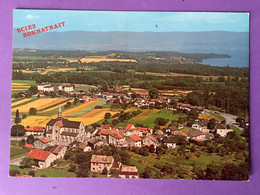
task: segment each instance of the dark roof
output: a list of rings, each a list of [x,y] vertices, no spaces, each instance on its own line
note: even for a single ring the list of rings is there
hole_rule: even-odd
[[[207,125],[209,122],[209,120],[202,120],[197,123],[202,127],[207,126]]]
[[[166,137],[161,141],[164,143],[175,143],[178,141],[173,137],[166,138]]]
[[[64,130],[61,134],[61,135],[70,136],[76,137],[78,134],[78,133],[69,132],[65,131]]]
[[[88,140],[88,143],[93,144],[93,145],[99,142],[100,140],[101,142],[101,140],[93,138],[93,139]]]
[[[171,130],[174,131],[178,129],[176,126],[172,126],[168,128]]]
[[[191,137],[196,137],[204,134],[200,131],[198,130],[196,130],[194,131],[187,132],[188,136]]]
[[[96,129],[91,126],[85,128],[85,132],[88,132],[93,133],[95,130]]]
[[[73,121],[69,121],[68,119],[60,118],[59,117],[55,119],[51,119],[47,124],[49,126],[53,126],[56,122],[60,121],[58,122],[60,123],[62,127],[75,128],[79,128],[80,124],[81,124],[81,122]]]
[[[217,124],[216,127],[216,129],[227,129],[227,126],[224,124]]]

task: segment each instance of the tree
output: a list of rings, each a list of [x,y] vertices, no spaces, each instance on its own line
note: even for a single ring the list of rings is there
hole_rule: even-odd
[[[152,176],[152,169],[150,167],[146,167],[142,173],[141,174],[141,178],[151,178]]]
[[[28,90],[33,94],[37,94],[38,93],[38,89],[37,86],[31,86]]]
[[[107,175],[108,171],[106,167],[102,170],[102,174],[104,175]]]
[[[22,119],[24,119],[28,116],[25,114],[24,114],[22,115]]]
[[[110,119],[111,117],[111,113],[107,112],[108,113],[105,113],[104,119]]]
[[[112,125],[115,126],[120,122],[116,119],[115,118],[112,122]]]
[[[33,135],[29,135],[27,138],[26,142],[29,144],[33,144],[35,141],[34,136]]]
[[[32,166],[36,166],[37,165],[35,161],[34,161],[32,157],[28,156],[30,157],[25,157],[20,163],[21,167],[24,168],[31,168]]]
[[[30,170],[28,174],[28,175],[32,175],[30,176],[35,177],[35,171],[34,170]]]
[[[37,109],[33,107],[32,106],[29,110],[29,114],[32,115],[36,115],[37,113]]]
[[[207,124],[208,129],[213,129],[216,125],[216,121],[213,117],[213,119],[210,119],[208,125]]]
[[[11,136],[24,136],[25,135],[25,131],[24,126],[20,125],[13,125],[11,129]]]
[[[17,124],[21,122],[21,119],[19,115],[19,110],[17,108],[16,112],[15,123]]]
[[[117,169],[111,168],[110,171],[109,175],[110,173],[111,177],[115,178],[119,178],[119,173],[121,172]]]
[[[75,164],[70,164],[68,171],[71,172],[75,172],[77,168]]]
[[[25,139],[21,139],[23,140],[20,140],[19,145],[21,147],[23,147],[24,146],[26,142],[25,143]]]
[[[9,176],[17,176],[15,175],[20,174],[20,171],[18,170],[10,170],[9,172]]]
[[[151,99],[158,99],[159,97],[159,93],[158,89],[154,88],[153,88],[149,90],[149,95]]]

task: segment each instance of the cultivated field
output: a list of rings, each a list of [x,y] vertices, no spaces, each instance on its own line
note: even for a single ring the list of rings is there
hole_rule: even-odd
[[[83,125],[88,125],[94,123],[103,119],[104,119],[105,114],[109,112],[109,114],[110,112],[112,116],[113,115],[119,112],[114,111],[111,111],[110,109],[97,109],[90,111],[85,114],[80,116],[81,117],[73,118],[69,118],[67,119],[77,121],[81,121],[85,124]]]
[[[99,102],[100,101],[88,101],[90,102],[83,103],[78,106],[75,107],[64,111],[62,112],[63,116],[67,116],[82,110],[87,108],[92,105]]]
[[[101,106],[105,104],[107,102],[103,101],[90,101],[86,103],[85,104],[86,107],[73,113],[69,115],[66,116],[69,117],[81,117],[81,115],[83,115],[88,112],[96,108],[94,107],[97,106]]]
[[[32,98],[24,98],[26,99],[22,99],[15,102],[10,105],[13,107],[15,106],[26,102],[32,100]]]
[[[143,110],[143,112],[135,117],[131,119],[138,121],[144,120],[148,118],[152,115],[160,111],[161,110],[155,109],[145,109],[147,110]]]
[[[55,98],[42,98],[38,99],[34,101],[24,105],[22,105],[11,110],[13,112],[15,112],[18,108],[20,112],[29,112],[29,109],[32,107],[37,108],[35,109],[40,110],[46,108],[50,106],[58,103],[61,102],[65,101],[67,99]]]
[[[22,120],[21,125],[26,126],[24,127],[29,126],[40,126],[45,127],[46,125],[49,121],[49,120],[53,118],[53,119],[56,117],[40,116],[30,116],[26,117],[26,118]]]

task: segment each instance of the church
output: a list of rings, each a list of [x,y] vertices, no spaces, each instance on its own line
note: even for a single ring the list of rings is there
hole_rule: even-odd
[[[85,128],[83,122],[71,121],[62,117],[62,114],[61,107],[59,107],[58,116],[56,119],[51,119],[46,125],[46,137],[57,141],[67,142],[80,141],[80,142],[84,141],[85,137]]]

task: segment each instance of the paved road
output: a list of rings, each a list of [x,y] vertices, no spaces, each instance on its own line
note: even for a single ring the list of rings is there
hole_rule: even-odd
[[[226,124],[231,125],[236,127],[242,131],[244,129],[242,128],[237,125],[235,125],[237,116],[221,112],[217,115],[219,115],[225,118],[226,120]],[[205,112],[209,113],[213,113],[215,112],[211,110],[205,109]]]
[[[20,163],[25,156],[24,154],[24,156],[11,160],[10,161],[10,165],[13,165],[20,166]]]

